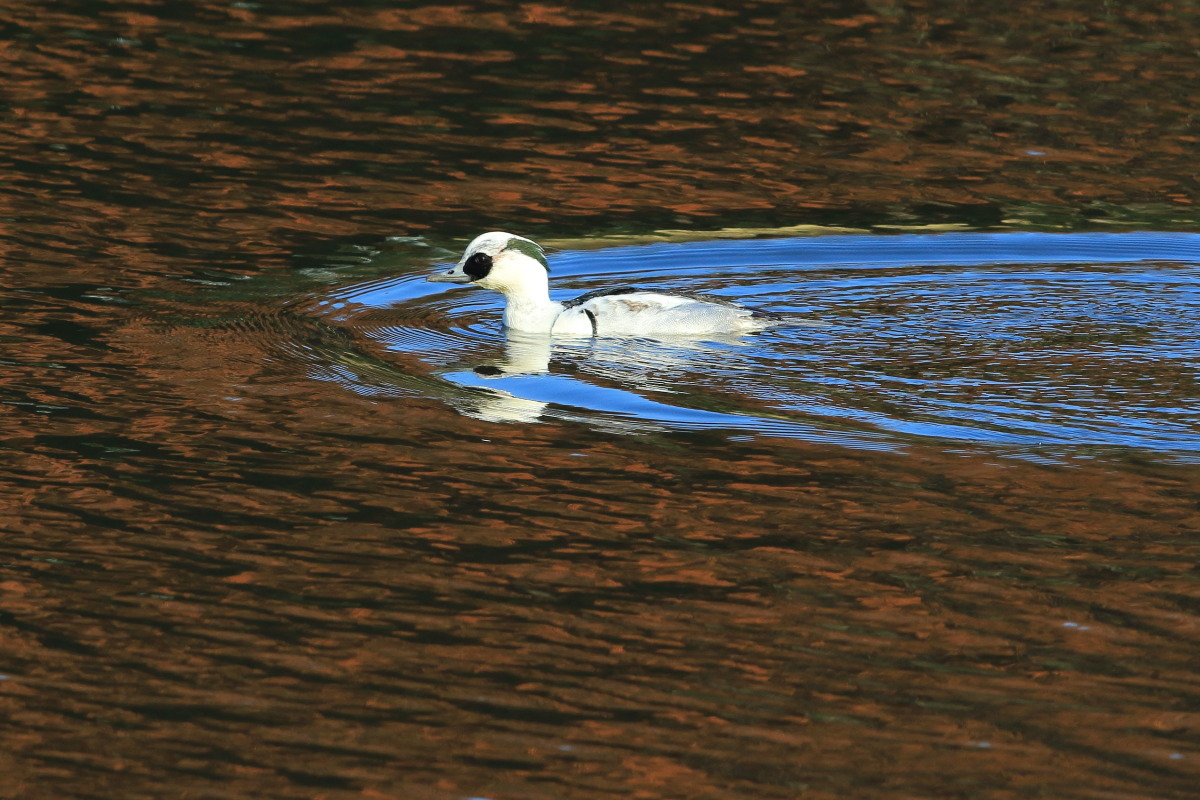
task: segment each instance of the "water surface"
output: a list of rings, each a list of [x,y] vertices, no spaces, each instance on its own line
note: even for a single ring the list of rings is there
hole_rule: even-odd
[[[318,371],[359,393],[440,397],[463,412],[499,421],[582,420],[607,430],[738,430],[884,449],[915,441],[1039,456],[1092,457],[1101,449],[1120,448],[1191,460],[1200,448],[1196,379],[1200,366],[1193,338],[1200,301],[1200,237],[1187,233],[1069,234],[1020,233],[826,237],[659,245],[565,252],[552,257],[556,300],[598,287],[631,285],[703,292],[791,315],[797,322],[757,334],[713,340],[551,339],[503,332],[499,295],[426,285],[428,270],[340,288],[307,301],[312,311],[403,360],[389,380],[386,368],[363,375],[341,364]]]
[[[17,800],[207,798],[585,800],[617,798],[1193,798],[1200,778],[1200,497],[1197,458],[1196,3],[1064,1],[1030,8],[926,2],[499,4],[14,0],[0,21],[0,735],[0,798]],[[510,342],[500,327],[497,297],[421,282],[481,230],[512,229],[554,246],[556,297],[620,282],[705,291],[826,322],[719,342]]]

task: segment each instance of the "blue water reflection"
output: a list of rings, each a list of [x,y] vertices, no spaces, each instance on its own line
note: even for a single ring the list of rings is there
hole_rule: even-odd
[[[396,354],[416,357],[440,385],[503,401],[470,413],[498,421],[579,421],[626,430],[726,429],[845,443],[863,447],[896,447],[915,440],[1040,454],[1082,455],[1096,448],[1134,448],[1185,459],[1200,452],[1199,351],[1196,342],[1200,297],[1200,235],[1137,231],[1118,234],[965,233],[852,236],[649,244],[563,250],[551,256],[556,300],[612,284],[699,291],[822,320],[825,327],[787,327],[727,341],[651,342],[615,339],[514,342],[501,330],[499,297],[470,287],[451,291],[423,283],[423,272],[348,287],[322,300],[322,311]],[[363,312],[387,309],[387,324],[365,324]]]

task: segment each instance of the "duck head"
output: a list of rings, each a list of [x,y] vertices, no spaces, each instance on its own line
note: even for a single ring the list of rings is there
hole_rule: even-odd
[[[489,232],[476,237],[467,247],[461,259],[452,269],[428,276],[427,280],[431,282],[470,283],[508,295],[540,294],[547,291],[549,267],[541,246],[527,238],[504,232]]]

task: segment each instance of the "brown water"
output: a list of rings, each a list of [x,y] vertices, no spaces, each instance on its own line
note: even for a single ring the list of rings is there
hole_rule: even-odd
[[[9,2],[0,16],[4,86],[0,138],[0,798],[1076,798],[1194,798],[1200,778],[1200,430],[1195,153],[1200,8],[1193,2],[969,7],[949,3],[645,4],[410,6],[379,2],[161,3],[157,2]],[[501,331],[495,298],[419,282],[475,233],[500,226],[555,244],[556,293],[627,281],[703,290],[824,319],[826,325],[713,344],[561,343],[533,352]]]

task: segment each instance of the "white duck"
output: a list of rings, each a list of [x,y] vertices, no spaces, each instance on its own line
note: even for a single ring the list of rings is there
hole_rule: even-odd
[[[428,276],[430,282],[470,283],[502,293],[505,299],[504,323],[508,329],[525,332],[591,336],[689,336],[738,333],[759,330],[785,320],[781,315],[741,306],[718,298],[615,287],[591,292],[563,304],[549,299],[549,267],[541,246],[529,239],[505,232],[488,232],[471,241],[455,268]]]

